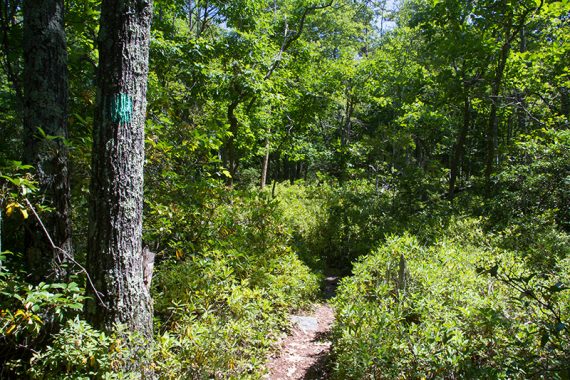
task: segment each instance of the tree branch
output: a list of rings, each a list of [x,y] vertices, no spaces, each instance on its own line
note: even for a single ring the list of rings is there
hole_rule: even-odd
[[[87,280],[89,284],[92,288],[96,296],[103,307],[108,309],[108,307],[102,299],[100,295],[101,294],[96,288],[93,282],[86,269],[80,264],[67,252],[59,247],[55,245],[52,239],[43,222],[39,216],[37,212],[29,200],[25,197],[25,202],[32,212],[34,216],[42,228],[43,231],[51,246],[51,248],[61,253],[71,262],[81,269],[81,272],[85,273]]]
[[[270,67],[264,78],[265,80],[269,79],[275,70],[279,67],[282,57],[283,53],[288,49],[293,42],[300,38],[302,34],[308,14],[311,12],[329,7],[333,5],[333,0],[330,0],[328,3],[321,5],[314,6],[305,8],[300,19],[298,28],[292,36],[288,39],[288,23],[285,24],[285,28],[284,39],[281,48],[276,57],[273,63]]]

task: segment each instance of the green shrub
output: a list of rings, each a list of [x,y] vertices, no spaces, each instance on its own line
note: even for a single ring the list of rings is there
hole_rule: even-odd
[[[275,193],[279,203],[279,207],[282,211],[284,221],[291,231],[292,235],[292,243],[302,260],[313,269],[323,271],[326,263],[326,253],[329,245],[325,237],[321,232],[322,224],[327,218],[327,199],[331,194],[332,188],[326,185],[318,186],[302,183],[291,185],[287,183],[281,183],[276,185],[276,189]]]
[[[516,251],[519,256],[526,261],[528,267],[533,269],[542,273],[558,273],[561,271],[560,264],[565,257],[570,257],[570,234],[563,232],[554,224],[551,221],[540,218],[529,218],[524,220],[520,220],[515,224],[510,225],[498,231],[495,238],[495,244],[509,251]]]
[[[118,362],[113,369],[109,349],[113,342],[112,338],[99,331],[94,329],[86,322],[78,319],[68,321],[64,329],[54,336],[50,345],[32,358],[29,373],[33,379],[74,379],[111,378],[113,370],[119,370]]]
[[[406,230],[414,231],[424,241],[432,240],[445,229],[452,214],[450,206],[446,202],[442,202],[434,196],[423,201],[419,198],[415,199],[409,192],[402,192],[376,187],[372,181],[346,181],[343,186],[335,186],[324,183],[317,185],[278,185],[277,196],[288,224],[293,229],[294,243],[300,253],[301,258],[312,267],[322,269],[327,266],[345,273],[349,272],[353,261],[369,252],[389,235]],[[406,208],[401,205],[407,203]]]
[[[301,257],[312,267],[322,270],[327,267],[343,271],[350,270],[351,262],[356,258],[369,252],[371,248],[379,239],[383,238],[390,217],[388,211],[389,197],[385,194],[376,193],[373,185],[364,181],[350,181],[340,188],[324,183],[317,185],[280,185],[276,193],[288,223],[294,232],[294,244],[301,253]]]
[[[174,243],[177,258],[164,261],[156,272],[153,282],[156,316],[160,333],[155,360],[157,370],[163,378],[197,379],[220,378],[259,378],[263,369],[267,355],[278,336],[287,326],[286,312],[307,306],[315,297],[318,287],[317,277],[299,260],[290,246],[291,234],[284,224],[282,214],[277,203],[264,194],[244,192],[233,193],[228,203],[218,205],[213,212],[208,232],[210,239],[199,252],[193,251],[193,245],[185,245],[184,240]]]
[[[142,338],[135,334],[130,333],[122,326],[117,326],[113,333],[107,334],[94,328],[85,321],[76,318],[68,320],[64,328],[53,336],[48,346],[33,355],[27,374],[33,379],[136,379],[145,378],[138,372],[132,372],[127,369],[133,366],[139,367],[142,363],[148,363],[148,370],[156,370],[157,366],[151,363],[153,351],[152,346]]]
[[[354,268],[354,276],[344,280],[334,301],[337,313],[333,344],[336,361],[336,377],[340,379],[383,378],[530,378],[544,376],[551,378],[566,378],[570,360],[569,295],[565,284],[569,283],[568,258],[561,260],[559,266],[567,268],[558,275],[538,275],[530,270],[516,254],[491,248],[475,221],[456,221],[451,230],[460,233],[455,239],[443,238],[430,246],[425,246],[412,236],[393,237],[372,254],[359,261]]]

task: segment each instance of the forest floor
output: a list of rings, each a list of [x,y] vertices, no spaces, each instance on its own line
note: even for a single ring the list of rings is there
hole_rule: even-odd
[[[280,342],[280,348],[275,357],[271,358],[268,364],[268,374],[264,379],[275,380],[324,380],[329,378],[329,357],[331,349],[331,343],[329,339],[329,335],[334,318],[334,311],[326,301],[334,296],[338,277],[326,277],[323,293],[325,302],[315,305],[312,311],[303,315],[294,315],[290,316],[293,328],[289,335]]]

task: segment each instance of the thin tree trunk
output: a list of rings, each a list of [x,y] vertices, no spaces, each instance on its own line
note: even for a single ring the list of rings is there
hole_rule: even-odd
[[[567,119],[566,124],[569,125],[570,123],[570,90],[566,87],[561,87],[560,86],[559,91],[561,98],[561,112],[566,118]]]
[[[487,127],[486,142],[485,180],[486,184],[486,191],[487,195],[490,195],[491,183],[491,175],[493,171],[494,164],[497,159],[498,143],[498,124],[499,122],[497,113],[500,102],[499,98],[502,85],[502,82],[507,59],[510,51],[510,42],[505,42],[501,48],[497,67],[492,85],[491,96],[492,103]]]
[[[0,49],[2,50],[2,54],[0,54],[0,63],[8,79],[11,83],[16,96],[16,110],[18,115],[22,115],[24,98],[20,72],[18,70],[17,62],[12,61],[10,57],[13,53],[13,46],[11,46],[10,33],[10,29],[17,27],[18,21],[17,15],[22,6],[21,1],[11,1],[9,2],[5,0],[1,5],[0,12],[0,28],[1,32],[0,37]]]
[[[235,177],[237,173],[237,169],[239,164],[238,159],[236,146],[236,142],[239,125],[239,121],[235,115],[235,110],[239,104],[241,100],[237,99],[228,105],[227,114],[230,126],[230,131],[231,135],[229,136],[225,145],[226,145],[227,155],[226,153],[227,161],[227,168],[230,174],[230,179],[229,177],[227,183],[229,186],[233,186],[233,182]]]
[[[189,30],[192,34],[192,32],[194,28],[194,19],[193,15],[195,8],[194,4],[194,0],[187,0],[188,14],[188,24]]]
[[[68,273],[65,265],[72,258],[70,188],[68,164],[68,150],[64,140],[68,138],[67,125],[68,80],[66,45],[64,27],[64,0],[26,0],[24,4],[24,131],[24,163],[34,165],[41,195],[44,199],[44,204],[49,206],[54,210],[41,213],[41,218],[57,249],[53,249],[51,243],[41,227],[38,220],[31,218],[27,221],[26,236],[26,253],[32,273],[32,277],[36,282],[48,278],[56,280],[64,280]]]
[[[144,130],[152,0],[103,0],[101,11],[99,49],[98,93],[93,136],[92,171],[89,218],[88,253],[88,270],[99,294],[91,294],[86,309],[89,320],[97,327],[110,331],[116,323],[124,325],[131,331],[136,331],[149,340],[152,336],[152,307],[150,295],[144,284],[142,234],[144,139]],[[133,362],[131,370],[138,371],[143,364]]]
[[[518,132],[521,133],[526,131],[527,127],[527,116],[525,111],[526,105],[526,101],[524,92],[520,89],[516,89],[515,95],[517,102],[518,106],[516,112],[517,112],[518,126]],[[527,50],[526,32],[524,27],[522,27],[519,34],[520,40],[519,51],[522,53],[526,52]],[[510,135],[509,138],[510,141]]]
[[[266,137],[265,146],[265,154],[262,167],[261,180],[261,189],[263,190],[266,184],[268,169],[269,163],[270,147],[270,143],[269,136]],[[271,131],[271,130],[267,131],[270,135]]]
[[[455,185],[459,170],[460,164],[463,154],[464,147],[471,120],[470,115],[471,115],[470,104],[470,100],[467,95],[464,100],[463,119],[463,123],[459,133],[457,137],[457,140],[455,145],[452,159],[450,163],[450,170],[449,191],[448,195],[450,200],[454,198],[455,192]]]
[[[354,108],[353,100],[351,94],[351,90],[350,85],[346,91],[347,98],[345,108],[345,115],[346,119],[341,127],[341,144],[343,147],[349,144],[350,142],[352,116]]]
[[[0,252],[4,252],[2,250],[2,207],[0,207]],[[2,266],[2,262],[0,259],[0,271],[3,270]],[[2,204],[1,206],[3,206]]]

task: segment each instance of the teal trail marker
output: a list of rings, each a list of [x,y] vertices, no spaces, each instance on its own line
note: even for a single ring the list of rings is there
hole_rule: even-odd
[[[130,122],[132,117],[133,106],[133,102],[131,96],[125,93],[119,93],[114,96],[111,103],[111,120],[115,123],[125,124]]]

